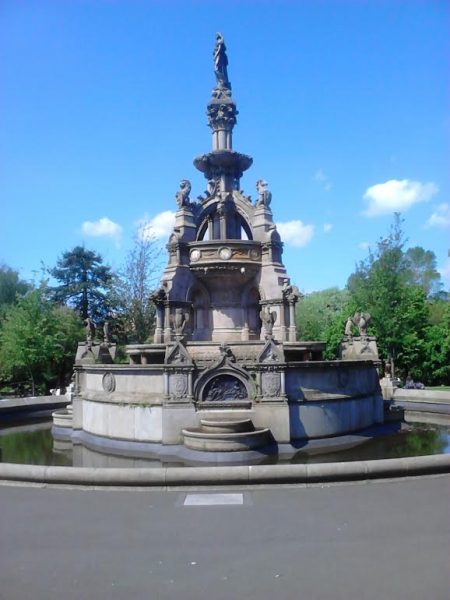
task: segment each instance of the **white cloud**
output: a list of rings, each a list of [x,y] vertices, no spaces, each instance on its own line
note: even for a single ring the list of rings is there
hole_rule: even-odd
[[[308,244],[311,240],[314,234],[315,225],[306,225],[300,220],[293,220],[288,222],[275,224],[283,242],[296,247],[302,247]]]
[[[366,241],[365,241],[358,243],[358,247],[363,250],[367,250],[371,247],[371,243]]]
[[[319,168],[314,174],[314,180],[318,183],[322,185],[325,190],[326,191],[327,191],[331,190],[332,186],[332,184],[329,178],[321,168]]]
[[[175,223],[175,212],[168,210],[157,214],[156,216],[150,219],[143,219],[140,223],[140,235],[144,238],[151,238],[156,239],[167,238],[172,231]]]
[[[369,187],[366,191],[363,196],[368,202],[368,208],[362,213],[366,216],[371,217],[383,215],[407,210],[414,204],[428,201],[439,191],[437,185],[432,182],[424,183],[406,179],[402,180],[391,180]]]
[[[444,203],[437,206],[434,211],[429,218],[426,223],[426,227],[431,227],[446,228],[450,227],[450,206],[448,203]]]
[[[440,274],[445,287],[450,290],[450,256],[446,261],[438,270]]]
[[[331,231],[333,227],[333,225],[329,223],[327,223],[323,225],[323,229],[324,233],[327,233]]]
[[[105,216],[97,221],[86,221],[82,223],[81,229],[83,233],[88,236],[97,237],[109,237],[118,239],[122,233],[122,227]]]

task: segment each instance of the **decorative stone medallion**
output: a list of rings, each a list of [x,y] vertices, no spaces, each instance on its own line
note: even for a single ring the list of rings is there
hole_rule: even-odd
[[[110,372],[108,372],[103,375],[102,382],[102,386],[105,392],[110,393],[115,392],[116,382],[114,375]]]
[[[186,395],[187,389],[187,378],[186,374],[180,373],[175,373],[170,375],[169,382],[169,391],[170,395],[176,398],[180,398]]]
[[[264,396],[274,397],[280,395],[281,389],[281,380],[280,373],[272,372],[268,372],[266,373],[262,373],[262,390]]]
[[[192,262],[196,262],[200,259],[201,255],[201,252],[197,249],[193,249],[190,254],[190,258]]]
[[[219,249],[219,257],[223,260],[228,260],[231,258],[232,254],[232,252],[230,248],[228,247],[223,247]]]
[[[259,251],[256,249],[254,248],[250,250],[250,258],[254,260],[257,260],[259,257]]]

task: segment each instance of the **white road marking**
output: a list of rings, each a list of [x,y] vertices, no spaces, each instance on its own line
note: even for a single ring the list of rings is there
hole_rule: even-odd
[[[244,501],[242,493],[188,493],[184,501],[184,506],[232,505],[242,505]]]

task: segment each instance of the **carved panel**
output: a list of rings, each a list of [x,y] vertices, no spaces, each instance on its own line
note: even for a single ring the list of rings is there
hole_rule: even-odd
[[[173,373],[169,375],[169,396],[176,398],[181,398],[185,396],[187,392],[188,381],[186,373]]]
[[[281,392],[281,378],[280,373],[274,372],[266,372],[262,374],[262,392],[263,396],[274,397],[279,396]]]
[[[205,388],[203,395],[203,400],[209,402],[226,402],[246,399],[248,395],[245,385],[237,378],[231,375],[225,374],[217,376],[209,382]]]

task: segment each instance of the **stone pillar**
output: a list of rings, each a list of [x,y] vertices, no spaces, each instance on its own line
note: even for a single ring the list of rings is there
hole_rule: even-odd
[[[248,341],[249,339],[248,315],[248,308],[243,306],[242,311],[242,320],[243,326],[241,332],[241,341]]]
[[[188,399],[191,400],[193,399],[193,380],[192,371],[189,371],[188,374]]]
[[[281,323],[280,327],[281,341],[287,341],[287,334],[286,317],[285,304],[281,302],[280,307],[280,323]]]
[[[164,322],[163,324],[164,316],[164,309],[162,305],[157,303],[156,308],[156,324],[154,338],[154,343],[163,343],[163,332]]]
[[[170,320],[170,306],[168,302],[167,302],[165,306],[165,321],[164,338],[164,342],[166,343],[170,343],[172,337],[171,333]]]
[[[293,301],[289,301],[289,318],[290,322],[289,331],[289,341],[291,342],[295,342],[296,340],[296,336],[295,315],[295,305]]]

